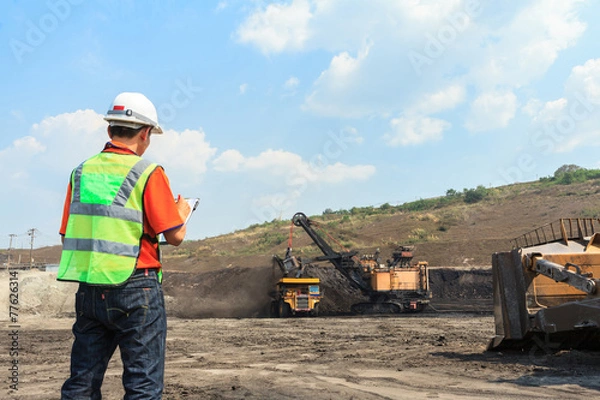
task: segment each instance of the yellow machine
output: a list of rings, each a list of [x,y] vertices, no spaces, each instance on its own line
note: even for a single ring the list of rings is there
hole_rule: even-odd
[[[487,349],[526,348],[534,345],[547,350],[554,350],[575,348],[584,349],[600,349],[600,246],[600,219],[561,219],[523,235],[513,240],[514,248],[511,252],[494,253],[492,260],[494,296],[494,310],[496,334]]]
[[[303,315],[314,316],[318,316],[318,306],[322,297],[319,278],[309,277],[304,276],[304,266],[296,257],[292,255],[292,248],[288,247],[285,258],[282,259],[276,255],[273,256],[274,265],[277,264],[283,273],[283,277],[277,282],[276,289],[272,295],[273,299],[271,312],[272,316],[285,318],[293,316],[299,316]]]
[[[427,270],[428,262],[421,261],[412,266],[393,267],[383,264],[367,264],[366,270],[370,275],[370,286],[373,291],[415,291],[428,287],[428,274]],[[361,265],[365,265],[361,259]]]
[[[278,281],[276,289],[277,297],[276,306],[277,304],[277,316],[285,318],[292,316],[301,315],[318,316],[318,306],[321,299],[320,284],[319,278],[300,278],[284,277]]]

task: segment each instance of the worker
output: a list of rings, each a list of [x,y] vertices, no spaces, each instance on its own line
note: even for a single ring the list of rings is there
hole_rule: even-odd
[[[108,122],[109,141],[101,152],[80,164],[71,174],[64,206],[61,228],[63,247],[57,280],[79,282],[75,303],[76,317],[73,327],[74,340],[71,353],[70,377],[62,385],[62,399],[101,399],[101,384],[110,359],[118,346],[124,370],[122,380],[125,391],[125,399],[160,399],[163,391],[164,362],[166,338],[166,317],[161,283],[162,275],[158,235],[162,233],[167,243],[177,246],[184,240],[186,229],[184,222],[191,211],[188,203],[179,196],[175,199],[170,188],[169,182],[162,167],[141,158],[150,143],[151,135],[163,133],[158,121],[156,109],[150,100],[141,93],[124,92],[116,96],[104,119]]]

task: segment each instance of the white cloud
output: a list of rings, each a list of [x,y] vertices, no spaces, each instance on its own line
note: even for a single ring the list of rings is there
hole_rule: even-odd
[[[32,131],[38,135],[46,137],[52,137],[61,136],[59,129],[64,129],[64,135],[70,138],[77,138],[82,142],[91,136],[95,135],[95,131],[102,130],[106,132],[107,123],[103,119],[103,115],[98,114],[92,110],[88,109],[86,110],[79,110],[69,113],[65,113],[54,116],[44,118],[41,122],[32,125]]]
[[[572,70],[571,74],[568,79],[566,85],[566,90],[574,96],[578,94],[579,96],[584,98],[594,105],[600,105],[600,58],[587,60],[583,65],[575,66]]]
[[[579,18],[577,12],[582,0],[536,0],[517,12],[509,23],[492,29],[488,27],[482,27],[481,34],[497,38],[493,41],[487,41],[485,47],[478,49],[477,53],[483,61],[473,67],[473,77],[478,86],[484,90],[489,90],[502,85],[506,85],[516,88],[528,84],[544,75],[550,66],[554,63],[560,52],[574,45],[586,29],[586,25]]]
[[[215,12],[218,13],[224,10],[228,7],[228,2],[226,1],[219,1],[216,7],[215,8]]]
[[[101,151],[104,145],[109,139],[107,133],[107,124],[101,115],[92,110],[80,110],[70,113],[65,113],[46,118],[32,126],[30,135],[16,139],[8,148],[0,150],[0,171],[12,171],[11,175],[22,177],[28,176],[31,181],[19,183],[33,186],[52,186],[59,182],[61,192],[66,184],[69,174],[76,166],[87,158]],[[152,135],[150,146],[144,157],[164,166],[172,182],[184,184],[188,182],[197,182],[207,169],[207,164],[217,151],[207,142],[203,130],[188,130],[180,133],[172,130],[165,131],[164,135]],[[36,162],[29,162],[34,156]]]
[[[0,169],[4,178],[4,182],[5,188],[9,180],[21,181],[30,176],[30,167],[33,157],[45,151],[47,147],[30,135],[14,140],[8,148],[0,150]]]
[[[460,0],[433,3],[416,1],[404,2],[377,1],[352,3],[336,0],[311,1],[305,0],[265,6],[247,18],[237,32],[249,30],[255,34],[245,42],[258,46],[264,53],[271,54],[284,51],[324,50],[330,54],[329,63],[314,81],[301,109],[322,116],[346,118],[370,117],[388,119],[392,116],[412,119],[414,115],[429,119],[436,113],[452,109],[464,102],[472,103],[472,111],[460,124],[475,132],[505,127],[513,119],[519,100],[526,103],[528,99],[516,99],[530,92],[516,90],[539,83],[562,52],[575,45],[587,28],[581,15],[583,0],[535,0],[525,3],[500,5]],[[415,72],[408,57],[411,51],[424,52],[435,41],[437,48],[420,76]],[[288,29],[274,16],[278,13],[286,14],[296,7],[304,11]],[[296,29],[301,32],[295,42],[287,35]],[[430,134],[430,139],[440,139],[436,134]]]
[[[238,150],[227,150],[214,160],[213,164],[216,170],[224,172],[236,172],[257,173],[261,177],[287,177],[286,182],[292,186],[303,185],[309,183],[340,183],[350,180],[366,180],[375,173],[375,167],[370,165],[357,165],[351,166],[339,162],[331,163],[323,157],[317,157],[311,162],[304,161],[300,155],[287,151],[269,149],[254,157],[244,157]]]
[[[209,162],[214,156],[217,151],[207,140],[205,132],[201,129],[195,130],[187,129],[182,132],[178,132],[173,130],[166,130],[162,136],[156,135],[152,135],[152,142],[147,152],[144,157],[163,166],[174,186],[185,186],[199,182],[202,177],[207,171],[207,166]]]
[[[338,162],[332,165],[327,165],[321,172],[319,177],[315,177],[315,181],[318,181],[326,183],[335,183],[347,181],[366,181],[372,176],[373,176],[376,170],[374,166],[368,165],[363,165],[349,166]]]
[[[356,128],[349,126],[345,127],[341,130],[341,136],[346,143],[354,143],[359,144],[363,143],[364,139],[360,134]]]
[[[284,89],[291,91],[295,90],[298,87],[299,83],[299,79],[296,77],[291,76],[284,84]]]
[[[107,132],[107,123],[103,120],[103,116],[92,110],[87,109],[48,117],[33,125],[31,129],[31,136],[35,137],[46,147],[46,151],[39,157],[37,165],[52,171],[60,173],[67,173],[78,165],[83,159],[92,155],[101,150],[105,142],[109,140]]]
[[[6,147],[0,150],[0,169],[3,179],[3,187],[6,193],[14,193],[18,195],[0,197],[0,208],[11,211],[11,216],[7,215],[4,222],[7,228],[21,230],[23,225],[34,226],[42,232],[41,240],[47,244],[58,244],[58,232],[60,215],[70,173],[83,159],[100,151],[107,138],[106,123],[101,116],[90,110],[79,110],[71,113],[65,113],[46,118],[31,127],[27,135],[15,139]]]
[[[244,94],[245,94],[248,88],[248,84],[246,83],[239,85],[239,93],[243,95]]]
[[[590,59],[582,65],[575,66],[567,80],[563,97],[553,100],[543,102],[538,99],[532,99],[523,110],[531,117],[531,124],[529,132],[530,146],[541,154],[570,152],[579,147],[588,146],[598,146],[600,142],[600,59]]]
[[[277,6],[290,8],[302,3],[313,12],[310,18],[300,20],[306,23],[306,28],[310,33],[301,46],[286,46],[285,50],[303,50],[324,49],[332,54],[328,66],[323,69],[306,98],[302,109],[321,115],[356,118],[365,116],[397,114],[414,101],[415,87],[422,84],[407,61],[406,55],[417,40],[437,31],[441,25],[447,25],[454,29],[448,19],[459,12],[464,14],[468,8],[465,1],[456,0],[433,4],[418,2],[399,2],[379,1],[350,3],[337,0],[294,2]],[[279,24],[265,18],[271,5],[257,14],[262,16],[262,31],[277,31]],[[466,30],[472,23],[467,16],[466,21],[459,29]],[[258,16],[255,12],[241,26],[246,26]],[[274,48],[266,38],[261,42],[263,47]],[[424,85],[436,88],[442,86],[433,81]]]
[[[239,171],[240,167],[244,162],[244,157],[238,150],[232,149],[225,151],[213,161],[213,165],[216,171],[226,172],[231,171]]]
[[[351,57],[348,52],[343,52],[333,57],[328,70],[322,73],[320,79],[329,78],[333,87],[344,87],[357,71],[360,66],[360,62],[365,58],[368,53],[368,48],[361,54],[360,54],[355,58]]]
[[[306,0],[294,0],[288,4],[270,4],[263,10],[257,10],[244,21],[237,31],[238,40],[244,43],[249,43],[257,47],[265,54],[282,52],[288,50],[298,50],[302,49],[311,34],[309,29],[308,24],[312,17],[310,1]]]
[[[307,97],[303,108],[310,110],[318,114],[329,116],[360,117],[365,115],[365,110],[361,107],[353,106],[344,101],[338,101],[342,98],[355,95],[363,74],[362,67],[369,54],[370,44],[366,44],[358,53],[356,57],[352,57],[348,52],[343,52],[333,57],[327,70],[323,71],[313,85],[313,91]]]
[[[437,92],[425,94],[412,110],[425,114],[432,114],[451,109],[464,102],[466,94],[464,86],[459,84],[453,84]]]
[[[27,154],[34,155],[45,151],[46,147],[42,144],[35,138],[30,136],[28,136],[21,138],[17,139],[13,142],[14,150],[23,154]]]
[[[385,134],[382,139],[391,147],[422,144],[428,142],[440,141],[443,137],[443,133],[451,127],[450,123],[439,118],[434,118],[429,115],[440,112],[453,109],[464,102],[466,94],[464,86],[456,83],[434,93],[427,93],[421,96],[412,107],[407,108],[399,117],[390,119],[390,124],[392,131]]]
[[[299,155],[285,151],[268,149],[260,154],[259,156],[246,158],[244,162],[244,167],[251,170],[273,170],[273,174],[278,175],[285,175],[287,171],[302,163],[302,159]]]
[[[416,145],[431,141],[438,141],[442,139],[444,131],[450,128],[451,124],[446,121],[439,119],[421,116],[404,116],[399,118],[395,118],[390,121],[391,133],[386,133],[383,138],[386,143],[390,146],[395,147],[399,146]]]
[[[224,152],[214,160],[213,165],[216,171],[232,174],[238,174],[235,178],[239,185],[248,188],[244,192],[253,218],[248,224],[280,218],[284,214],[290,214],[298,208],[299,198],[311,198],[310,193],[317,191],[327,185],[335,185],[339,188],[345,188],[349,185],[366,181],[375,175],[376,169],[373,165],[347,165],[334,160],[328,160],[324,155],[316,155],[310,162],[305,160],[299,155],[288,151],[268,149],[253,157],[245,157],[237,150],[231,149]],[[359,140],[355,134],[350,133],[352,139]],[[344,143],[348,143],[344,137]]]
[[[491,92],[482,94],[475,99],[471,105],[470,111],[465,126],[470,132],[481,132],[506,127],[510,121],[514,118],[517,107],[517,99],[514,93],[509,91],[503,92]]]
[[[568,100],[564,98],[559,98],[559,99],[543,103],[536,99],[531,99],[529,103],[524,107],[524,112],[528,114],[531,118],[532,122],[544,121],[548,120],[561,113],[567,106]]]

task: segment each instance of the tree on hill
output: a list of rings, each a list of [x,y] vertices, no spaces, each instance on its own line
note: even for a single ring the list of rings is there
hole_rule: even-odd
[[[580,182],[584,182],[588,180],[596,179],[600,178],[600,170],[594,169],[589,170],[572,164],[565,164],[556,170],[553,176],[550,180],[558,184],[568,185],[573,183]]]
[[[581,169],[583,168],[573,164],[565,164],[558,168],[554,173],[554,177],[555,179],[559,179],[565,175],[566,174],[572,174],[576,172],[576,171],[583,170]]]

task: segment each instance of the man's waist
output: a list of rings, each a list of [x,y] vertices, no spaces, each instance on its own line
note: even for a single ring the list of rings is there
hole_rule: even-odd
[[[160,269],[158,268],[136,268],[136,269],[133,274],[134,276],[138,276],[141,275],[148,276],[152,274],[154,275],[158,274],[158,273]]]

